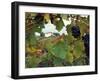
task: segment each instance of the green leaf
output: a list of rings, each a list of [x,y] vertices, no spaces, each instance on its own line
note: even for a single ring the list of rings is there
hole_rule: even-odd
[[[78,57],[79,56],[83,54],[84,47],[84,44],[81,40],[77,40],[75,43],[75,48],[74,49]]]
[[[68,34],[66,37],[66,41],[70,46],[73,42],[74,38],[72,35]]]
[[[41,59],[37,58],[34,56],[28,56],[26,57],[25,58],[25,66],[26,68],[30,68],[37,67],[38,63],[42,60]]]
[[[25,39],[25,45],[34,46],[36,46],[37,42],[37,39],[34,34],[29,34]]]
[[[41,29],[44,28],[45,28],[43,21],[40,25],[39,23],[39,25]]]
[[[73,53],[70,52],[72,48],[70,47],[72,46],[68,46],[68,52],[66,56],[66,61],[71,64],[73,63],[74,58],[73,57]]]
[[[36,32],[41,33],[42,28],[39,26],[37,27],[36,27],[33,29],[35,33]]]
[[[68,30],[66,30],[69,36],[70,34],[71,36],[71,29],[72,25],[70,24],[71,25],[67,25],[66,28]]]
[[[63,60],[59,58],[55,58],[53,61],[54,66],[63,66],[63,63],[62,65],[63,61]]]
[[[56,29],[59,31],[61,31],[62,27],[63,29],[64,24],[62,20],[62,19],[58,21],[56,21],[55,26],[56,24]]]
[[[42,29],[43,28],[39,25],[35,24],[32,29],[32,33],[39,32],[37,33],[41,33]]]
[[[60,42],[56,44],[56,46],[55,44],[51,50],[55,56],[61,58],[61,59],[65,59],[67,52],[67,44],[64,43],[64,42]]]

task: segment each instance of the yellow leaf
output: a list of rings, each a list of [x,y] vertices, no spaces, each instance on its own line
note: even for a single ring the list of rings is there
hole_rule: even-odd
[[[26,47],[26,52],[30,53],[34,53],[37,49],[33,47]]]
[[[47,23],[48,21],[49,23],[50,17],[48,13],[45,13],[44,15],[44,19]]]

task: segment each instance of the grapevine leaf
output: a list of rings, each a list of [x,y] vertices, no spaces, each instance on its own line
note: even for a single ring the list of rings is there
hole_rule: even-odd
[[[54,66],[63,66],[63,64],[61,63],[63,63],[62,59],[57,58],[56,57],[53,61]]]
[[[75,43],[75,48],[74,49],[78,59],[78,56],[79,58],[81,54],[82,56],[84,48],[84,44],[79,40],[78,39]]]
[[[66,50],[67,46],[64,42],[61,42],[57,43],[57,44],[53,46],[52,51],[55,55],[56,56],[62,58],[60,59],[65,59],[67,52],[67,48]]]
[[[66,61],[71,64],[73,63],[74,58],[73,57],[73,53],[71,53],[71,49],[72,49],[69,45],[68,47],[68,51],[66,52],[68,52],[66,56]]]
[[[63,29],[64,24],[62,20],[62,19],[58,21],[56,21],[55,26],[56,24],[56,29],[59,31],[61,31],[62,27]]]

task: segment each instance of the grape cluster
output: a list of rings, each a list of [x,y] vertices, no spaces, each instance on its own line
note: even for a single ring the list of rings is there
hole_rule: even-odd
[[[71,29],[72,32],[72,36],[74,36],[74,38],[78,38],[81,34],[80,31],[79,26],[73,26]]]

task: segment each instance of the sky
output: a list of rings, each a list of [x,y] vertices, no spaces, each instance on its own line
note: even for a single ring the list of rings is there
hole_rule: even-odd
[[[61,29],[63,30],[59,31],[55,28],[57,27],[49,21],[48,23],[44,25],[46,27],[42,29],[42,32],[46,34],[46,33],[50,32],[55,33],[59,33],[61,36],[64,32],[65,35],[67,35],[66,26],[71,23],[71,20],[68,21],[68,20],[63,19],[64,24],[65,26]],[[41,34],[37,32],[36,31],[35,35],[38,36]]]

